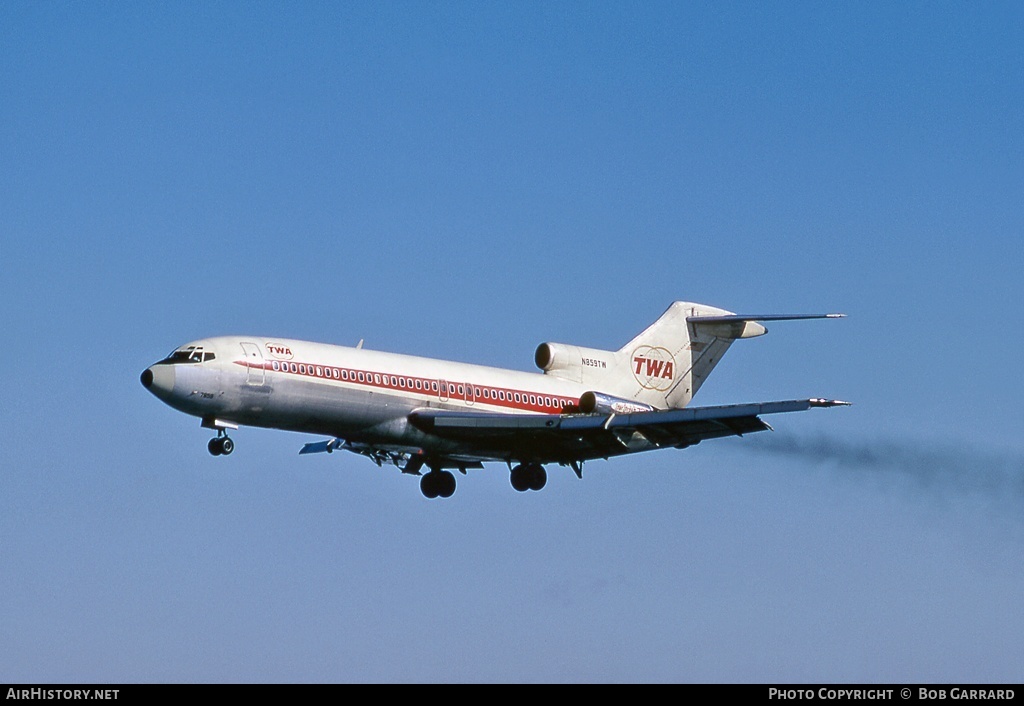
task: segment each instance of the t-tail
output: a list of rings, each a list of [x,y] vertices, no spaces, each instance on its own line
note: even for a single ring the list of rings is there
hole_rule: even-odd
[[[656,409],[682,408],[688,405],[701,386],[735,340],[763,335],[768,331],[761,322],[787,320],[841,318],[843,314],[759,315],[738,315],[719,308],[688,302],[677,301],[657,320],[618,351],[608,351],[554,343],[542,343],[536,351],[536,363],[546,374],[576,382],[592,389],[595,394],[584,395],[584,406],[614,397],[624,404],[630,401]]]

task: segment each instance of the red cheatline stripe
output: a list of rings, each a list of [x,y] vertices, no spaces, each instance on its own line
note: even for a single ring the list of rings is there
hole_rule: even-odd
[[[279,362],[279,370],[273,370],[272,363],[267,362],[257,363],[244,360],[233,362],[244,367],[305,377],[311,377],[351,384],[435,397],[439,396],[439,385],[447,385],[447,400],[466,401],[469,384],[383,373],[370,371],[300,363],[293,361]],[[563,397],[539,394],[515,389],[478,385],[474,385],[473,402],[482,404],[543,413],[560,413],[563,407],[573,405],[574,401]],[[547,405],[543,403],[543,397],[548,397],[553,404]],[[496,396],[499,391],[505,394],[504,401]],[[531,394],[538,399],[537,403],[530,403]],[[515,394],[519,394],[521,401],[515,402]],[[421,389],[414,388],[417,381],[421,384]],[[364,376],[362,382],[357,378],[360,373]],[[491,396],[484,397],[485,390]]]

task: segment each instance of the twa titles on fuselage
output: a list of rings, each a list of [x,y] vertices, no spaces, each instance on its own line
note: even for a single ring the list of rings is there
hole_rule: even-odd
[[[759,416],[848,403],[818,398],[703,407],[688,404],[734,340],[766,334],[765,321],[841,317],[837,314],[745,316],[690,302],[674,302],[659,319],[616,352],[545,342],[536,349],[535,362],[543,373],[530,373],[363,349],[286,339],[245,336],[207,338],[180,347],[142,373],[141,384],[171,407],[202,419],[202,426],[217,431],[207,447],[214,456],[231,454],[235,445],[227,432],[243,425],[295,431],[329,437],[303,446],[300,454],[348,450],[421,477],[420,486],[425,497],[449,497],[455,490],[454,470],[480,469],[486,461],[508,464],[512,486],[519,491],[542,489],[546,482],[545,464],[571,467],[580,478],[584,461],[663,448],[684,448],[706,439],[741,435],[771,428]]]

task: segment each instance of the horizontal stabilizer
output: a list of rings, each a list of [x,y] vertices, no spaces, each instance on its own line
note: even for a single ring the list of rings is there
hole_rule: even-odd
[[[795,320],[845,318],[847,314],[835,313],[826,314],[781,314],[759,315],[731,315],[709,316],[691,316],[686,319],[689,324],[706,324],[735,323],[751,321],[755,322]]]
[[[831,314],[788,314],[742,315],[729,314],[723,315],[694,315],[686,318],[687,324],[694,327],[694,329],[709,335],[725,339],[753,338],[764,334],[768,331],[760,322],[777,321],[844,318],[845,314],[829,313]]]

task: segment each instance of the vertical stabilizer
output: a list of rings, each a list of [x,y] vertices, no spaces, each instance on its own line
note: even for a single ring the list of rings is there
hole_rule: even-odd
[[[686,407],[736,339],[762,336],[768,330],[758,322],[809,319],[842,318],[844,314],[801,314],[737,315],[719,308],[691,302],[676,301],[654,323],[617,351],[613,352],[552,343],[541,344],[536,353],[536,364],[546,373],[590,387],[593,391],[643,403],[659,409]]]
[[[688,302],[674,302],[661,317],[616,353],[628,369],[628,378],[623,374],[622,379],[629,391],[629,398],[644,402],[659,408],[680,408],[687,405],[736,338],[746,335],[757,335],[756,329],[746,333],[745,324],[694,324],[687,320],[704,317],[730,317],[732,313],[715,307]]]

